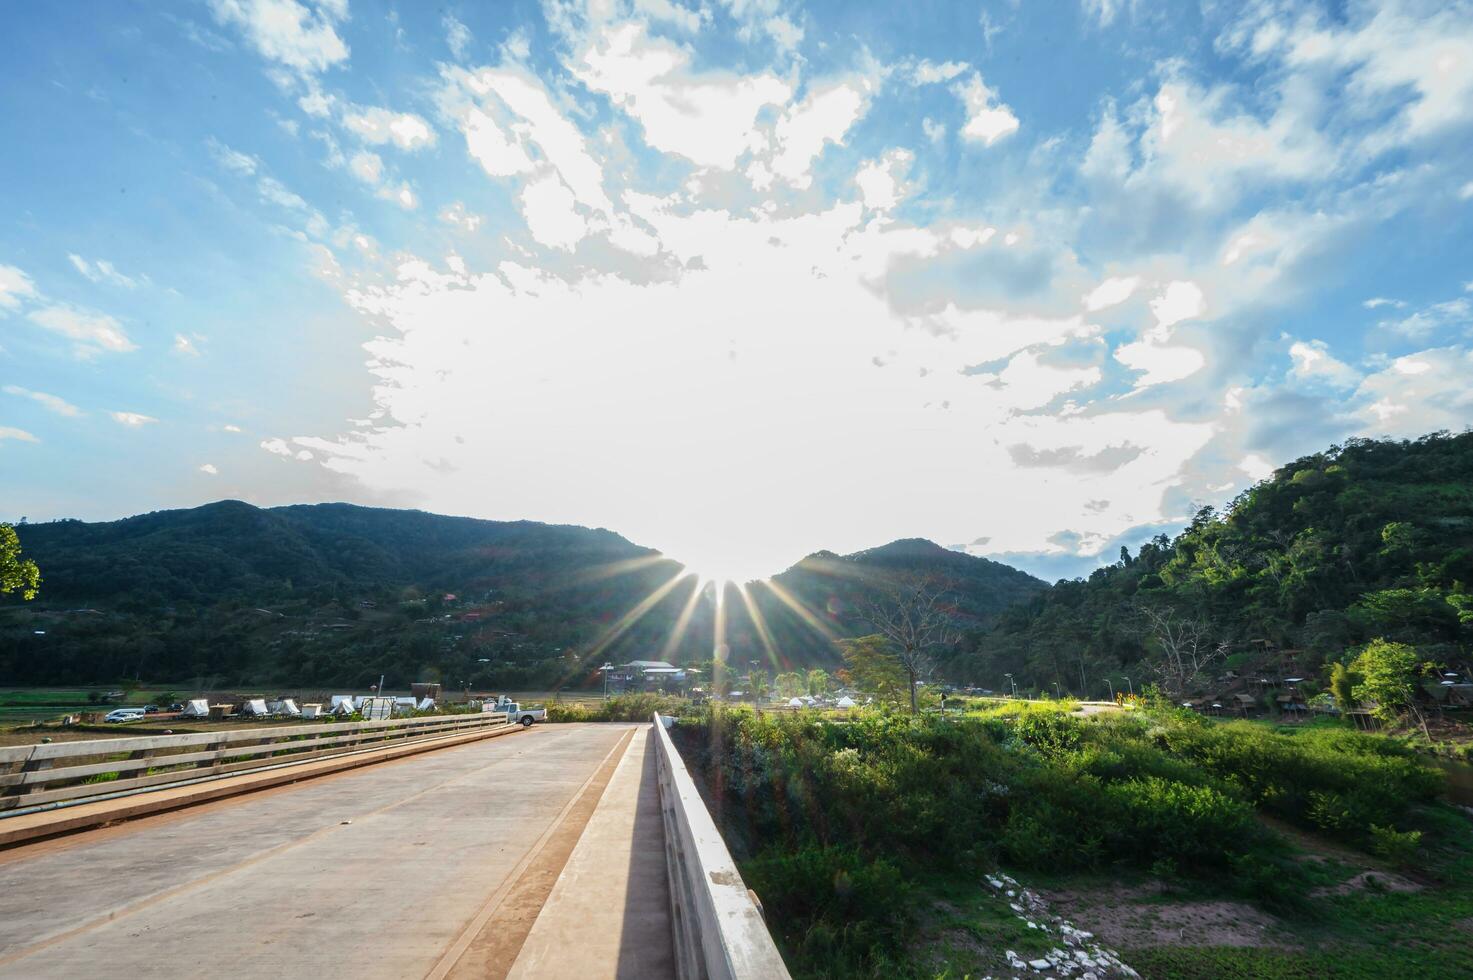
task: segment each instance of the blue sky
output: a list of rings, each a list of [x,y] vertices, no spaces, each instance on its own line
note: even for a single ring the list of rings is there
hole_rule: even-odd
[[[847,551],[920,535],[1050,576],[1077,573],[1239,491],[1287,460],[1349,436],[1412,436],[1473,421],[1473,12],[1467,3],[796,3],[785,0],[559,0],[437,5],[341,0],[12,4],[0,42],[7,77],[0,102],[0,516],[107,518],[233,496],[262,504],[334,500],[610,527],[714,574],[765,575],[818,548]]]

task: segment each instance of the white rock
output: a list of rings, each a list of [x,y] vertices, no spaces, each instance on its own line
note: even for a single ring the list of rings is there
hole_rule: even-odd
[[[1029,961],[1028,965],[1034,969],[1039,970],[1046,970],[1051,968],[1052,964],[1046,959],[1039,958]]]

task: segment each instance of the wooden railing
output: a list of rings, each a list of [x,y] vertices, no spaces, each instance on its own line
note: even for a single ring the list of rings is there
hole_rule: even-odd
[[[658,713],[654,717],[658,786],[663,820],[677,973],[680,980],[786,980],[790,976],[767,928],[758,904],[744,883],[721,836]]]
[[[209,778],[251,770],[295,764],[382,747],[428,741],[482,729],[514,727],[505,713],[496,712],[343,723],[323,723],[188,734],[99,739],[0,748],[0,818],[18,811]]]

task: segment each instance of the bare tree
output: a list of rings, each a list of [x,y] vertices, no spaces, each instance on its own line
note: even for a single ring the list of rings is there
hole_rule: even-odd
[[[876,586],[877,597],[864,604],[862,615],[894,648],[896,659],[908,678],[912,714],[918,714],[917,684],[930,676],[935,667],[934,652],[955,645],[959,637],[947,599],[950,591],[948,584],[935,576],[908,573],[895,576]]]
[[[1215,627],[1205,618],[1186,615],[1168,606],[1158,606],[1143,602],[1136,607],[1140,620],[1140,632],[1160,650],[1160,660],[1150,665],[1160,678],[1162,687],[1174,698],[1182,695],[1191,687],[1201,672],[1213,663],[1226,657],[1228,644],[1224,641],[1214,639]]]

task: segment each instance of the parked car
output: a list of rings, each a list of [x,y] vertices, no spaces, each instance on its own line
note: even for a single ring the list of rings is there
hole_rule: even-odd
[[[543,708],[522,707],[519,703],[510,701],[503,697],[497,700],[488,710],[507,713],[509,722],[520,724],[524,727],[530,727],[535,721],[545,721],[547,711]]]
[[[145,715],[145,708],[135,708],[131,707],[116,709],[110,712],[103,718],[106,723],[122,723],[142,720]]]
[[[149,704],[144,707],[145,714],[151,714],[159,712],[160,710],[159,706],[154,704]]]

